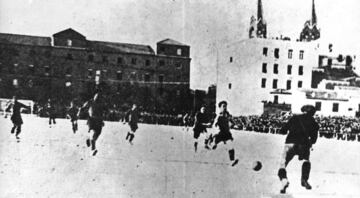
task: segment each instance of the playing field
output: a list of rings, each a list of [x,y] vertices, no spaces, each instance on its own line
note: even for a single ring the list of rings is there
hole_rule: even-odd
[[[0,198],[21,197],[31,197],[88,198],[92,197],[137,198],[149,197],[180,198],[197,198],[274,197],[360,197],[360,142],[347,142],[324,139],[319,139],[311,154],[312,168],[309,181],[314,190],[308,191],[300,186],[301,163],[295,157],[288,167],[288,175],[290,183],[287,196],[276,195],[279,191],[280,183],[277,177],[278,166],[285,136],[239,131],[233,130],[236,153],[240,160],[239,164],[234,167],[230,166],[227,152],[221,144],[214,152],[201,148],[194,154],[191,130],[187,132],[178,127],[140,124],[132,147],[124,139],[129,126],[117,122],[106,122],[103,132],[98,141],[98,152],[97,156],[92,156],[90,150],[85,145],[85,139],[87,135],[87,126],[85,121],[79,121],[79,130],[77,134],[73,134],[69,120],[58,119],[56,127],[50,128],[47,123],[48,119],[24,116],[23,132],[21,136],[21,142],[17,143],[14,135],[10,134],[11,120],[0,117]],[[262,161],[263,167],[259,172],[252,171],[252,163],[257,160]]]

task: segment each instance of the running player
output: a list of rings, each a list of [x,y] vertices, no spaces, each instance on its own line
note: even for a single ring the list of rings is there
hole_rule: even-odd
[[[77,124],[78,119],[78,115],[77,115],[79,110],[78,109],[74,104],[73,100],[72,102],[71,100],[70,106],[67,112],[67,118],[69,118],[72,124],[72,129],[74,133],[75,134],[78,129],[78,122]]]
[[[210,126],[212,124],[208,122],[208,118],[206,114],[205,115],[205,110],[206,110],[205,106],[200,107],[200,111],[196,113],[195,117],[194,128],[193,127],[194,136],[193,134],[194,140],[194,148],[196,153],[197,151],[198,144],[198,140],[199,138],[201,133],[207,133],[206,127]],[[205,141],[205,148],[208,149],[209,149],[208,142],[208,138],[206,138]]]
[[[280,193],[286,193],[286,189],[289,185],[288,181],[287,176],[286,168],[288,164],[295,155],[298,155],[299,160],[305,160],[302,165],[301,185],[309,190],[312,188],[308,182],[311,166],[309,159],[310,155],[310,151],[312,147],[316,142],[318,134],[319,126],[313,117],[316,111],[315,107],[311,105],[306,105],[301,108],[301,111],[304,113],[300,115],[295,115],[290,118],[286,125],[281,128],[281,134],[285,134],[289,131],[285,141],[284,149],[281,160],[280,168],[278,171],[278,175],[282,185]]]
[[[11,130],[11,134],[13,134],[15,131],[16,129],[16,135],[15,133],[16,139],[20,140],[19,135],[21,132],[21,126],[23,123],[23,121],[21,115],[21,108],[26,108],[31,109],[31,107],[29,106],[27,106],[17,101],[17,97],[15,96],[14,95],[12,102],[8,104],[8,106],[6,109],[7,111],[11,109],[9,108],[12,108],[12,112],[11,121],[13,122],[13,126]]]
[[[214,123],[216,128],[217,127],[218,127],[220,131],[216,134],[213,136],[214,140],[214,144],[213,149],[216,149],[218,144],[222,141],[227,147],[228,151],[230,160],[233,163],[230,165],[234,166],[240,161],[236,158],[235,160],[235,150],[232,144],[234,139],[233,138],[231,133],[230,130],[229,122],[230,122],[234,123],[230,114],[227,110],[227,102],[225,101],[220,101],[218,105],[219,109],[219,113],[215,119]]]
[[[55,118],[56,116],[56,112],[55,107],[51,99],[49,98],[47,103],[46,106],[49,118],[49,126],[51,129],[51,124],[54,124],[55,126],[56,122]]]
[[[140,115],[137,109],[137,105],[135,104],[133,104],[132,108],[126,113],[125,118],[125,122],[127,121],[129,125],[130,129],[127,134],[126,136],[126,140],[128,140],[131,145],[133,144],[133,140],[135,136],[135,133],[138,128],[138,122]]]
[[[93,98],[88,101],[84,103],[81,109],[86,108],[88,108],[88,115],[89,113],[88,121],[87,125],[88,124],[90,136],[86,141],[87,146],[90,147],[90,145],[94,156],[96,155],[98,151],[96,148],[96,142],[101,133],[104,124],[103,120],[105,111],[105,106],[102,100],[100,97],[99,93],[96,93]]]

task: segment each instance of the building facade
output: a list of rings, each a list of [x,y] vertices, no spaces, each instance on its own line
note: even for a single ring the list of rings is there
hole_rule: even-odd
[[[290,95],[286,93],[305,88],[311,88],[311,83],[312,69],[318,65],[313,65],[317,62],[316,43],[295,42],[286,40],[252,38],[228,45],[225,49],[222,49],[219,57],[217,91],[217,101],[225,100],[229,102],[229,107],[234,114],[243,115],[255,115],[263,113],[263,103],[269,101],[280,103],[285,102]]]
[[[356,56],[352,55],[335,54],[332,44],[321,45],[320,39],[320,31],[317,27],[317,20],[314,0],[311,20],[306,21],[305,26],[301,31],[299,39],[293,40],[287,37],[267,38],[266,33],[266,25],[264,21],[261,0],[258,0],[258,18],[251,17],[248,39],[226,45],[219,52],[217,70],[217,83],[216,102],[224,100],[229,102],[229,108],[234,115],[260,115],[264,113],[280,113],[284,111],[290,111],[294,113],[299,113],[302,106],[306,104],[311,104],[317,107],[317,114],[327,116],[352,116],[359,115],[360,109],[360,97],[359,93],[360,81],[356,72]]]
[[[0,34],[0,97],[7,98],[16,95],[23,99],[28,99],[41,102],[49,98],[53,98],[59,101],[67,102],[75,98],[82,100],[89,98],[94,92],[96,87],[101,89],[107,96],[111,97],[119,103],[138,103],[145,108],[154,109],[161,106],[175,110],[187,107],[189,102],[185,99],[189,93],[190,61],[190,47],[174,40],[168,39],[158,42],[156,52],[148,45],[144,45],[87,40],[85,36],[70,28],[55,34],[51,37],[44,37],[8,34]]]

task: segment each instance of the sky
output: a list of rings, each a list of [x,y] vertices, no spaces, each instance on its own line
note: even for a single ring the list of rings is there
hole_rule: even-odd
[[[55,33],[71,27],[84,35],[90,40],[94,40],[144,44],[149,45],[156,49],[156,42],[168,37],[191,46],[191,72],[190,83],[192,88],[205,89],[216,81],[216,51],[226,44],[247,38],[250,19],[252,15],[256,16],[257,0],[140,0],[21,0],[0,0],[0,32],[7,33],[46,36],[50,36]],[[360,0],[315,0],[318,25],[321,31],[321,40],[325,43],[333,43],[335,47],[347,53],[358,54],[360,50],[360,13]],[[288,36],[294,40],[298,37],[305,21],[310,19],[312,0],[262,0],[265,20],[267,21],[268,37]]]

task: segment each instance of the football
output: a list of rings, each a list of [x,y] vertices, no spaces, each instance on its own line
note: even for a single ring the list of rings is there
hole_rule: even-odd
[[[259,171],[262,167],[262,163],[260,161],[256,161],[254,162],[252,167],[254,171]]]

